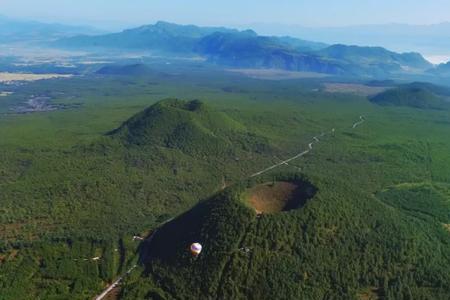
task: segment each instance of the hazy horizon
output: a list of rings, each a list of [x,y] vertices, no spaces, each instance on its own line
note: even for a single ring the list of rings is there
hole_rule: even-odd
[[[35,21],[43,23],[78,26],[83,27],[91,27],[96,34],[112,32],[119,32],[123,30],[156,23],[162,21],[185,25],[212,26],[222,26],[242,30],[249,29],[253,30],[262,35],[285,36],[289,36],[306,40],[331,44],[343,44],[363,46],[379,46],[397,52],[419,52],[428,60],[434,64],[447,63],[450,59],[450,38],[448,43],[446,37],[450,37],[448,28],[450,28],[450,22],[427,25],[416,25],[395,23],[377,24],[367,24],[340,26],[309,26],[291,24],[259,22],[243,24],[204,24],[193,22],[178,22],[162,19],[133,24],[119,24],[112,21],[108,22],[92,23],[74,22],[54,21],[46,19],[18,17],[0,14],[0,17],[4,17],[12,20],[21,21]],[[413,35],[413,38],[408,37],[404,32],[415,32],[416,30],[423,31],[422,34]],[[396,32],[398,28],[402,28],[401,32]]]
[[[381,23],[361,23],[345,25],[308,25],[292,23],[274,22],[262,22],[240,23],[235,23],[225,24],[217,22],[215,23],[187,22],[180,22],[162,18],[139,22],[126,22],[115,20],[78,20],[55,20],[44,17],[32,16],[28,17],[9,15],[0,13],[0,17],[4,17],[15,21],[36,22],[51,24],[56,24],[74,26],[82,26],[111,31],[115,31],[124,30],[139,26],[154,24],[158,22],[164,22],[182,25],[192,25],[210,27],[227,27],[241,29],[252,29],[253,26],[275,26],[298,27],[318,29],[327,29],[361,27],[384,26],[412,26],[429,27],[447,24],[450,24],[450,21],[446,21],[434,23],[413,24],[411,23],[397,23],[393,22]]]
[[[201,0],[191,1],[188,6],[180,0],[171,1],[170,5],[160,0],[150,2],[142,0],[130,2],[109,2],[105,0],[77,1],[76,3],[68,1],[41,0],[37,6],[30,0],[0,0],[0,16],[18,20],[43,22],[77,26],[89,26],[107,32],[116,32],[131,28],[163,21],[184,25],[191,24],[201,26],[221,26],[241,29],[251,29],[262,35],[287,35],[298,38],[331,44],[339,43],[363,46],[380,46],[396,52],[419,52],[434,64],[450,61],[450,17],[446,12],[450,10],[450,2],[439,0],[431,0],[425,4],[421,1],[413,0],[406,6],[399,1],[368,1],[364,3],[354,0],[344,0],[337,3],[329,3],[325,0],[314,1],[308,0],[299,3],[293,0],[271,1],[260,1],[252,0],[242,3],[236,0],[231,0],[226,3],[212,3]]]
[[[159,0],[150,2],[143,0],[137,0],[132,2],[114,2],[103,0],[79,1],[75,2],[67,1],[43,0],[39,1],[39,5],[35,5],[35,1],[27,0],[1,0],[0,5],[1,14],[12,18],[31,19],[39,21],[54,22],[76,25],[88,25],[109,30],[116,30],[138,25],[152,23],[160,20],[184,24],[193,24],[205,26],[233,26],[238,27],[256,23],[291,25],[298,25],[308,27],[342,27],[360,25],[402,24],[415,25],[423,25],[450,22],[450,17],[447,12],[450,11],[450,2],[441,0],[430,0],[425,5],[422,1],[412,0],[406,8],[403,1],[391,1],[385,0],[360,2],[356,0],[345,0],[334,3],[324,0],[315,1],[307,0],[300,3],[294,0],[274,1],[263,1],[249,0],[244,3],[234,0],[213,3],[202,0],[191,1],[188,6],[181,0],[176,0],[169,3]]]

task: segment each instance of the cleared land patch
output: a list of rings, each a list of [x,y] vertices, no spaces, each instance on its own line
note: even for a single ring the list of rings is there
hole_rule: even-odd
[[[450,232],[450,224],[443,224],[444,228]]]
[[[72,75],[52,74],[36,74],[14,73],[1,73],[0,71],[0,82],[4,82],[25,81],[34,81],[47,79],[62,78],[68,78],[72,77]]]
[[[324,84],[325,90],[326,92],[333,93],[347,93],[359,95],[364,96],[372,96],[383,92],[387,90],[389,88],[387,87],[368,86],[366,85],[361,84],[343,83],[326,83]]]
[[[247,201],[255,210],[258,214],[269,213],[273,213],[292,210],[303,206],[308,199],[312,197],[314,193],[312,188],[308,186],[304,186],[300,184],[291,182],[280,181],[278,182],[271,182],[257,185],[251,188],[244,194]]]
[[[381,298],[380,295],[380,288],[372,287],[365,290],[358,294],[358,299],[363,300],[377,300]]]
[[[1,92],[0,90],[0,97],[6,97],[14,93],[10,92]]]
[[[322,73],[308,72],[303,72],[289,71],[277,69],[229,69],[226,71],[242,74],[251,78],[259,79],[272,80],[285,80],[294,79],[315,78],[322,78],[330,76]]]

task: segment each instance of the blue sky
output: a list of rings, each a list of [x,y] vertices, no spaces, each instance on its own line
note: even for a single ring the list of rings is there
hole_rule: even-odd
[[[348,25],[394,23],[427,24],[450,21],[450,0],[290,0],[228,0],[222,1],[204,0],[68,0],[0,0],[0,14],[9,16],[59,22],[83,24],[124,26],[151,23],[157,20],[164,20],[181,23],[193,23],[201,25],[242,25],[256,23],[296,24],[310,26],[343,26]]]

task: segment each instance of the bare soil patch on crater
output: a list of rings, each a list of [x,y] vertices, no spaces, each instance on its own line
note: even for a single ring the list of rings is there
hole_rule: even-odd
[[[307,184],[283,181],[279,181],[277,182],[271,182],[257,185],[246,191],[245,196],[248,202],[255,210],[258,214],[283,212],[299,208],[305,205],[308,200],[314,196],[315,192],[315,188]]]

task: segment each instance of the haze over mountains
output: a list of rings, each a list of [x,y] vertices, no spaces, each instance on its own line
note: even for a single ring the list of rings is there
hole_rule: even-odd
[[[450,22],[437,24],[425,25],[391,24],[336,27],[310,27],[294,25],[272,24],[268,24],[256,23],[247,25],[262,34],[275,35],[288,35],[332,44],[337,43],[365,46],[382,46],[397,52],[412,51],[419,52],[437,63],[450,59]]]
[[[288,27],[284,26],[255,24],[255,30],[273,35],[261,35],[252,30],[240,30],[223,27],[201,27],[193,25],[180,25],[161,21],[151,25],[146,25],[116,33],[105,33],[90,27],[82,27],[17,20],[0,16],[0,39],[3,43],[22,42],[73,50],[93,50],[101,53],[108,49],[117,51],[141,51],[169,57],[177,56],[200,57],[212,63],[229,68],[275,69],[302,72],[311,72],[342,76],[357,76],[381,78],[399,77],[403,75],[442,78],[450,76],[448,65],[443,64],[435,67],[420,54],[412,51],[418,44],[433,47],[437,45],[443,49],[450,49],[447,24],[423,26],[389,25],[334,28],[306,28],[295,26]],[[378,46],[389,45],[388,49],[405,49],[407,53],[397,53]],[[353,46],[353,44],[375,46]],[[329,43],[316,41],[329,41]]]
[[[251,30],[240,31],[221,27],[200,27],[192,25],[180,25],[164,22],[159,22],[153,25],[149,25],[123,31],[123,32],[97,36],[78,36],[61,39],[52,45],[72,49],[105,49],[128,50],[147,50],[157,54],[166,53],[199,56],[203,57],[211,62],[230,67],[245,68],[266,68],[281,69],[291,71],[314,72],[340,75],[382,77],[395,74],[418,73],[431,69],[433,66],[418,53],[406,53],[400,54],[392,52],[380,47],[361,47],[341,45],[329,46],[325,44],[287,37],[261,36]]]
[[[0,42],[4,43],[19,42],[41,42],[53,40],[65,37],[83,34],[100,34],[105,32],[86,26],[73,26],[54,23],[46,23],[34,21],[20,20],[6,17],[0,15]]]

